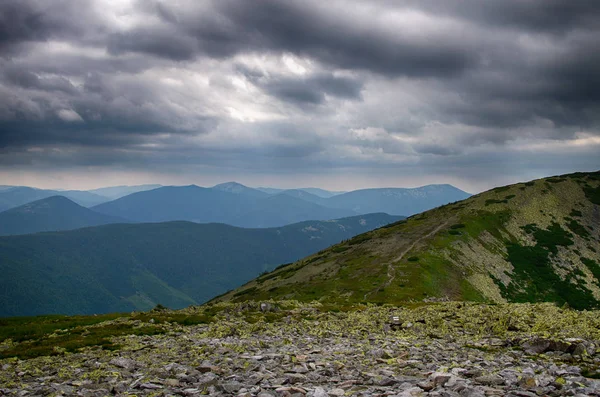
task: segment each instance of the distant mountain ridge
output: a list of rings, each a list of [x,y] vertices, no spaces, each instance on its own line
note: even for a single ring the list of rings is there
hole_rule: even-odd
[[[300,190],[319,197],[324,198],[328,198],[340,194],[346,193],[346,191],[331,191],[319,188],[303,188],[287,189],[264,187],[258,187],[255,189],[271,194],[277,194],[282,193],[286,191],[293,190]]]
[[[136,192],[150,190],[162,187],[162,185],[158,184],[147,184],[143,185],[136,185],[132,186],[128,185],[115,186],[100,188],[89,190],[89,192],[108,198],[112,200],[117,199]]]
[[[56,231],[76,229],[86,227],[117,223],[132,223],[124,219],[95,212],[79,205],[65,197],[61,196],[52,196],[29,203],[0,213],[0,236],[5,235],[13,235],[34,233],[46,231]]]
[[[212,187],[212,189],[236,194],[240,194],[249,196],[254,197],[266,197],[270,194],[257,189],[251,188],[236,182],[227,182],[225,183],[219,184]]]
[[[430,185],[414,188],[383,188],[363,189],[357,190],[334,196],[328,199],[326,205],[336,208],[350,209],[356,212],[370,213],[377,207],[377,211],[393,214],[411,215],[452,202],[459,201],[468,198],[469,194],[449,184],[439,184],[435,185]]]
[[[219,222],[242,227],[276,227],[291,223],[307,220],[324,220],[369,213],[383,212],[395,215],[412,214],[469,197],[469,194],[450,185],[430,185],[418,188],[406,189],[400,188],[364,189],[324,198],[300,189],[283,190],[277,193],[270,194],[232,181],[209,188],[205,188],[194,185],[176,187],[172,186],[136,193],[93,207],[93,210],[109,215],[130,219],[140,222],[159,222],[181,220],[196,222]]]
[[[34,201],[53,196],[62,196],[66,197],[80,205],[86,207],[90,207],[108,201],[108,198],[86,191],[71,190],[59,191],[55,190],[37,189],[29,187],[19,186],[14,187],[10,187],[0,190],[0,211],[4,211],[8,209],[14,208]]]
[[[180,187],[166,187],[144,192],[139,192],[92,208],[96,211],[109,215],[122,217],[140,222],[159,222],[181,220],[190,221],[199,223],[218,222],[241,227],[276,227],[306,220],[324,220],[356,215],[352,210],[326,208],[309,202],[285,195],[270,195],[260,196],[242,189],[243,193],[211,188],[205,188],[191,185]]]
[[[468,193],[449,185],[430,185],[413,189],[395,188],[365,189],[344,193],[312,188],[282,190],[278,189],[251,188],[236,182],[227,182],[208,188],[194,185],[184,186],[139,185],[135,186],[118,186],[95,189],[91,191],[59,191],[5,186],[0,189],[0,212],[31,202],[56,195],[63,196],[94,211],[125,221],[144,222],[189,221],[198,223],[219,222],[241,227],[276,227],[307,220],[325,220],[369,213],[383,212],[395,215],[409,215],[468,197]],[[35,226],[28,228],[26,224],[20,230],[40,230]],[[34,222],[30,216],[22,221]],[[113,201],[107,197],[116,197]]]
[[[87,314],[152,309],[158,302],[174,309],[201,303],[286,262],[292,261],[368,230],[383,226],[400,218],[381,213],[329,221],[307,221],[278,228],[244,229],[221,224],[198,224],[187,222],[173,222],[149,224],[119,224],[85,228],[71,231],[0,237],[0,316],[28,315],[58,313],[73,314]]]

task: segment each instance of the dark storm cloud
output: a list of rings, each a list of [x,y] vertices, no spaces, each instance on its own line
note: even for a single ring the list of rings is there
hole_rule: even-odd
[[[0,0],[0,164],[31,162],[44,155],[48,164],[117,164],[146,166],[152,156],[159,156],[158,164],[207,164],[214,166],[315,169],[321,166],[346,167],[371,165],[378,169],[413,161],[433,170],[437,160],[448,167],[469,167],[485,158],[501,163],[503,150],[516,143],[567,142],[600,136],[600,7],[596,0],[461,0],[433,1],[372,0],[368,1],[264,0],[258,2],[235,0],[178,1],[140,0],[109,2],[90,0]],[[509,156],[513,161],[520,153],[515,149]]]
[[[126,30],[114,36],[116,44],[109,47],[115,51],[126,51],[143,52],[176,60],[191,59],[193,45],[190,39],[196,40],[196,56],[225,57],[247,51],[287,51],[309,56],[340,68],[369,70],[389,75],[426,76],[453,76],[474,65],[477,61],[477,55],[463,38],[437,34],[417,38],[380,29],[377,22],[364,23],[364,15],[346,15],[347,4],[325,8],[314,2],[268,0],[259,2],[246,2],[227,0],[187,4],[187,7],[166,2],[140,3],[140,9],[161,19],[162,23],[153,27],[150,33],[147,28]],[[185,42],[180,52],[172,50],[179,40]]]
[[[78,91],[69,80],[61,76],[53,76],[45,78],[41,78],[33,72],[8,66],[4,72],[5,81],[11,84],[24,88],[41,90],[46,91],[62,91],[66,93],[74,94]]]
[[[330,73],[318,73],[314,75],[304,76],[295,76],[291,77],[285,76],[268,77],[251,71],[245,76],[251,81],[258,86],[265,90],[265,92],[286,102],[292,103],[300,105],[307,104],[320,104],[325,101],[326,96],[353,100],[360,99],[363,82],[355,78],[336,76]]]
[[[600,16],[600,10],[596,1],[592,0],[529,0],[525,1],[513,0],[482,2],[477,0],[453,1],[442,2],[431,0],[424,0],[416,4],[412,2],[405,2],[417,7],[421,7],[430,12],[442,12],[486,25],[505,27],[528,31],[561,34],[577,28],[592,28],[597,26],[597,21]]]
[[[107,47],[110,53],[114,55],[118,55],[129,52],[139,52],[166,58],[171,59],[176,61],[189,60],[195,57],[198,51],[196,40],[190,36],[182,35],[180,31],[171,27],[158,26],[154,27],[139,28],[132,31],[112,34],[108,40]]]
[[[88,0],[75,1],[67,0],[54,0],[50,2],[42,0],[8,0],[0,2],[0,52],[17,50],[20,45],[28,42],[45,41],[54,38],[82,40],[96,34],[102,34],[103,30],[98,23],[98,18],[91,6],[92,2]]]

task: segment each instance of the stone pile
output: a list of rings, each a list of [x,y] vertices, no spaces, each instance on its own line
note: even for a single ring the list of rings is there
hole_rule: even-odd
[[[408,330],[386,331],[385,322],[386,314],[372,318],[371,329],[368,322],[351,330],[347,323],[355,319],[351,314],[333,313],[313,317],[288,315],[270,323],[261,319],[255,323],[235,314],[225,314],[212,324],[191,326],[170,325],[170,332],[161,335],[120,337],[117,341],[121,347],[117,352],[88,347],[77,353],[23,360],[7,359],[0,361],[0,395],[31,396],[51,396],[68,395],[89,397],[115,395],[158,396],[198,396],[202,395],[255,397],[398,396],[480,397],[491,396],[600,396],[600,380],[592,377],[600,366],[597,341],[583,338],[550,338],[526,334],[504,338],[448,332],[442,334],[414,333]]]

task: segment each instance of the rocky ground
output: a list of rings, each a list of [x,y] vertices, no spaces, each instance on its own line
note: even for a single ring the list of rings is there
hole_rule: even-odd
[[[114,338],[117,350],[104,350],[99,347],[86,347],[75,353],[67,353],[58,346],[53,355],[28,359],[6,358],[0,361],[0,394],[21,396],[50,395],[102,396],[113,395],[162,396],[220,395],[225,396],[425,396],[600,396],[600,348],[600,313],[592,311],[580,312],[547,304],[499,305],[492,306],[449,302],[402,308],[383,306],[324,307],[318,304],[300,304],[296,302],[273,302],[262,309],[256,304],[220,304],[210,308],[189,308],[189,312],[210,310],[214,315],[208,323],[188,326],[151,319],[143,321],[126,317],[114,320],[110,324],[126,325],[132,329],[151,326],[164,331],[156,335],[127,335]],[[0,351],[16,344],[7,339],[0,347]],[[399,316],[398,324],[390,324],[390,316]],[[56,331],[49,339],[61,334]]]

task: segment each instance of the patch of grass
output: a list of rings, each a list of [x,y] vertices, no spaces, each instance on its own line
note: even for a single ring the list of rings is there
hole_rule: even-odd
[[[535,182],[533,181],[528,182],[524,183],[524,185],[530,187],[535,185]]]
[[[596,261],[584,257],[580,257],[580,259],[584,265],[586,265],[598,282],[600,282],[600,263],[599,265]]]
[[[532,234],[537,242],[537,246],[545,249],[554,254],[556,254],[558,250],[558,246],[569,246],[574,244],[572,239],[573,235],[565,230],[557,223],[553,222],[547,230],[541,229],[534,224],[530,224],[523,227],[524,231],[529,234]]]
[[[594,187],[588,185],[583,188],[585,194],[588,199],[588,200],[597,205],[600,205],[600,186]]]
[[[351,248],[348,246],[340,245],[342,246],[335,246],[330,249],[335,253],[341,253],[346,251]]]
[[[232,296],[237,297],[245,295],[250,294],[256,291],[258,289],[255,287],[250,287],[237,292]]]
[[[596,379],[600,379],[600,370],[592,368],[587,367],[583,367],[585,368],[582,368],[581,375],[585,377],[586,378]]]
[[[420,259],[416,256],[412,256],[407,259],[410,262],[416,262]]]
[[[374,230],[379,230],[392,228],[398,226],[407,222],[406,219],[405,219],[385,225],[380,227]]]
[[[566,181],[566,178],[548,178],[547,177],[546,182],[557,184],[555,183],[560,183]]]
[[[578,210],[574,209],[572,209],[569,215],[573,217],[582,217],[582,212]]]
[[[503,200],[493,199],[486,199],[485,204],[485,206],[488,206],[494,204],[500,204],[504,203],[504,204],[508,203],[508,200],[504,199]]]
[[[371,240],[372,238],[371,234],[367,233],[366,233],[354,237],[348,241],[349,246],[350,245],[354,245],[358,244]]]
[[[582,286],[571,283],[568,279],[562,280],[554,270],[551,263],[551,255],[557,255],[559,246],[569,246],[573,244],[572,234],[561,228],[559,224],[553,223],[547,230],[541,229],[534,224],[530,224],[523,227],[526,233],[533,235],[536,241],[536,246],[525,246],[515,243],[507,243],[508,261],[514,266],[514,272],[511,283],[507,286],[497,282],[505,298],[518,302],[554,301],[560,304],[567,303],[575,309],[587,309],[597,306],[597,302],[590,291]],[[526,282],[522,280],[531,280]]]
[[[451,226],[450,225],[450,229],[461,229],[465,228],[465,224],[461,223],[457,224],[455,224]]]
[[[590,235],[588,231],[586,230],[584,226],[577,222],[576,220],[569,218],[568,220],[567,227],[574,233],[585,239],[588,239]]]
[[[82,348],[92,346],[98,346],[104,349],[111,350],[115,350],[120,347],[112,343],[109,338],[126,335],[154,335],[166,332],[161,328],[154,326],[132,327],[131,324],[114,324],[110,323],[104,326],[94,327],[78,327],[59,334],[48,334],[42,335],[36,339],[22,342],[5,350],[0,350],[0,359],[4,358],[15,357],[22,359],[32,358],[40,356],[58,355],[62,352],[76,352]]]
[[[511,186],[510,185],[508,186],[504,186],[495,188],[490,191],[492,191],[497,193],[507,191],[509,190]]]
[[[97,346],[103,349],[112,350],[118,350],[120,346],[112,342],[111,338],[128,335],[155,335],[165,333],[166,329],[163,324],[171,323],[186,326],[211,323],[219,309],[209,305],[200,309],[177,311],[165,309],[129,314],[117,313],[95,316],[45,316],[4,318],[0,319],[0,341],[9,339],[13,342],[8,349],[0,350],[0,359],[14,357],[25,359],[41,356],[59,355],[65,352],[76,352],[85,347]]]
[[[126,314],[118,313],[91,316],[73,316],[55,315],[28,317],[20,317],[0,318],[0,340],[10,339],[14,342],[19,342],[37,339],[45,335],[54,333],[55,331],[65,329],[71,329],[77,327],[92,325],[126,316]]]

